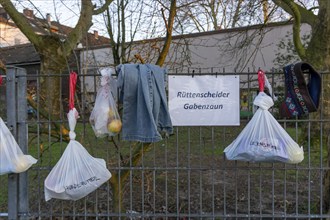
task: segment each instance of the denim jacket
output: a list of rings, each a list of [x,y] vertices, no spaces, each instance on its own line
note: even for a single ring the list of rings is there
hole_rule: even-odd
[[[172,133],[172,124],[167,106],[167,99],[165,91],[165,86],[167,74],[166,70],[155,65],[149,64],[124,64],[117,66],[118,78],[117,83],[119,91],[119,101],[123,104],[122,125],[122,139],[127,141],[154,142],[160,141],[162,138],[160,132],[164,132],[168,135]]]

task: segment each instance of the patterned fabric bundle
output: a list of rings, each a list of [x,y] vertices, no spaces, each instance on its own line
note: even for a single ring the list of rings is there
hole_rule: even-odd
[[[319,100],[321,92],[321,77],[319,73],[315,71],[313,67],[309,63],[300,62],[298,63],[289,65],[284,67],[285,81],[285,100],[282,104],[280,109],[280,113],[282,117],[286,117],[288,118],[298,116],[306,115],[312,112],[316,112],[318,108],[319,104]],[[309,81],[307,85],[304,76],[305,73],[309,74]]]

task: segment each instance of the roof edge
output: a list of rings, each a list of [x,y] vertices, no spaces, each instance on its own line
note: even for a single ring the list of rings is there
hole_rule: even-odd
[[[186,34],[178,35],[173,35],[172,38],[174,41],[175,39],[190,38],[204,36],[208,36],[218,34],[228,33],[241,31],[245,31],[253,29],[257,29],[273,27],[289,25],[293,24],[293,20],[289,20],[287,21],[275,22],[264,24],[259,24],[248,26],[238,27],[226,29],[215,30],[203,32],[199,32]],[[152,41],[152,42],[157,41],[164,41],[166,37],[161,37],[159,38],[154,38],[148,39],[138,40],[131,42],[126,42],[129,43],[136,43],[134,44],[144,43]],[[87,49],[97,49],[110,47],[110,45],[106,44],[107,45],[102,45],[92,46]],[[76,50],[84,50],[87,48],[79,48]]]

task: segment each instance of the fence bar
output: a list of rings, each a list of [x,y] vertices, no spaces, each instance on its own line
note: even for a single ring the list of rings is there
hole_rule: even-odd
[[[16,117],[16,98],[15,77],[15,73],[16,75],[15,69],[10,68],[12,69],[8,69],[7,74],[7,84],[6,89],[7,99],[7,125],[10,130],[11,128],[11,131],[14,137],[16,137],[17,131],[16,126],[17,122]],[[18,174],[16,174],[10,173],[12,174],[8,174],[8,219],[11,220],[16,220],[18,217],[18,205],[17,207],[18,201]]]
[[[17,131],[18,143],[23,153],[26,154],[28,153],[28,141],[27,126],[26,122],[27,118],[27,98],[26,100],[27,92],[27,77],[17,77],[20,76],[26,76],[26,70],[21,68],[16,68],[17,84],[17,116],[18,124]],[[27,219],[28,217],[28,178],[28,171],[19,174],[19,207],[20,219]]]
[[[38,103],[42,98],[40,92],[41,75],[37,73],[33,83],[30,73],[26,76],[20,69],[14,68],[6,75],[7,87],[7,103],[8,125],[23,151],[27,154],[27,143],[31,144],[30,153],[39,155],[38,165],[31,168],[29,175],[34,174],[37,178],[23,178],[26,174],[9,174],[8,194],[10,198],[4,200],[8,206],[9,214],[0,212],[0,219],[78,219],[184,219],[321,219],[330,218],[321,207],[324,203],[322,196],[325,191],[322,184],[324,172],[329,168],[324,154],[328,153],[324,142],[325,124],[330,122],[330,118],[324,118],[321,104],[321,118],[306,117],[287,119],[278,118],[278,105],[269,111],[273,114],[295,140],[304,146],[305,160],[298,165],[275,163],[251,163],[239,161],[228,161],[223,154],[223,149],[234,140],[251,118],[251,114],[241,116],[241,126],[237,127],[224,126],[204,127],[174,127],[174,134],[158,143],[153,143],[153,152],[146,153],[144,148],[140,163],[133,164],[134,145],[118,140],[115,147],[110,138],[96,139],[89,123],[90,108],[86,108],[94,102],[88,98],[96,95],[98,74],[84,74],[79,76],[94,76],[94,82],[81,78],[81,83],[95,83],[88,89],[84,87],[76,93],[82,106],[81,115],[77,125],[77,131],[84,147],[94,156],[106,157],[109,170],[113,173],[118,173],[119,177],[129,171],[129,181],[125,185],[119,179],[115,180],[124,194],[123,198],[112,207],[115,201],[109,183],[79,201],[63,201],[55,199],[49,202],[44,202],[43,181],[51,168],[60,157],[67,144],[61,135],[57,137],[51,137],[51,123],[67,123],[63,106],[60,110],[61,114],[60,119],[50,119],[40,114],[41,107]],[[234,73],[245,77],[240,79],[240,88],[248,94],[248,110],[252,113],[252,97],[256,92],[256,73]],[[26,118],[26,80],[36,86],[37,114]],[[320,141],[312,145],[313,127],[317,124],[321,124]],[[194,69],[190,68],[187,73],[174,73],[178,75],[209,75],[199,68]],[[61,85],[59,100],[65,104],[66,84]],[[309,129],[306,135],[305,143],[300,140],[303,124]],[[35,132],[36,140],[31,136],[27,140],[28,124],[31,132]],[[52,74],[45,77],[68,77],[68,74]],[[231,74],[224,71],[219,73],[212,69],[210,74],[223,75]],[[272,72],[272,84],[277,82],[276,74]],[[282,95],[283,88],[276,88],[275,91]],[[119,211],[114,208],[120,205]]]

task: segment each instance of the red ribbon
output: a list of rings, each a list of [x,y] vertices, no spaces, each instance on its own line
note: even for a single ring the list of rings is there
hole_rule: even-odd
[[[77,73],[76,73],[72,71],[70,74],[70,80],[69,84],[70,88],[68,89],[70,89],[69,98],[69,110],[72,110],[74,107],[74,98],[76,87],[77,77]]]
[[[260,92],[264,92],[265,80],[265,72],[260,69],[258,70],[258,74],[259,90]]]
[[[2,84],[3,78],[0,74],[0,87]]]

